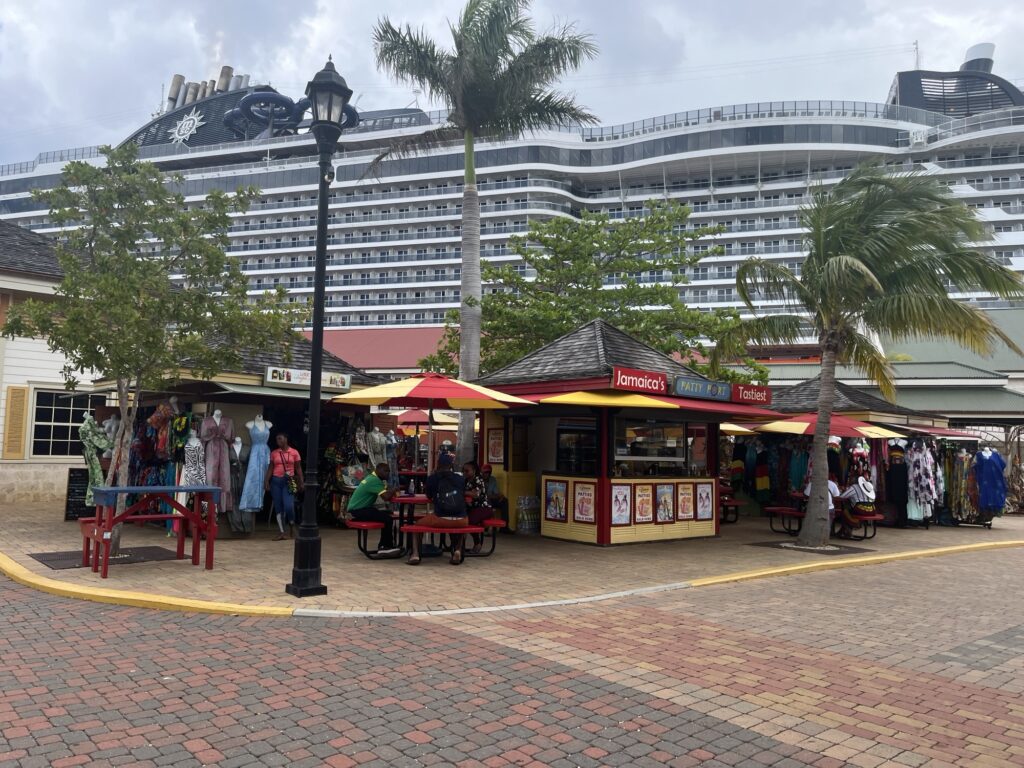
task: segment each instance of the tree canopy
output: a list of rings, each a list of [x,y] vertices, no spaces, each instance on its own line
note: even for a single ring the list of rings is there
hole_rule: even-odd
[[[709,228],[687,229],[690,209],[671,201],[651,200],[644,215],[616,219],[607,213],[581,212],[579,218],[559,217],[533,222],[527,235],[510,239],[509,249],[517,261],[490,262],[484,266],[483,327],[481,371],[494,371],[594,319],[601,318],[667,354],[680,353],[689,364],[702,368],[706,342],[735,337],[739,322],[737,313],[729,311],[706,312],[687,306],[680,296],[680,287],[688,281],[687,274],[700,260],[717,251],[695,252],[688,247],[695,240],[712,236],[720,230]],[[457,370],[459,343],[458,315],[450,317],[437,352],[420,362],[428,369],[446,372]]]

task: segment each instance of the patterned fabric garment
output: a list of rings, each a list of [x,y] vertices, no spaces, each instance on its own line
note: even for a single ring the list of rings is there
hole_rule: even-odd
[[[207,479],[205,465],[205,452],[201,441],[194,444],[185,443],[184,452],[184,468],[182,476],[182,484],[190,486],[201,485],[207,485]]]
[[[211,416],[203,419],[199,436],[204,445],[207,481],[212,485],[219,486],[222,492],[220,510],[227,512],[233,510],[233,501],[231,491],[230,461],[229,456],[230,444],[234,436],[232,419],[222,415],[219,423]]]
[[[94,504],[93,487],[103,484],[104,480],[98,452],[112,449],[113,443],[108,437],[103,429],[94,419],[91,414],[87,414],[79,429],[79,436],[83,445],[83,452],[89,473],[89,477],[85,500],[85,505],[91,508]]]
[[[486,494],[486,484],[481,475],[476,475],[474,478],[465,482],[465,490],[467,495],[479,493],[478,499],[473,501],[472,504],[475,507],[489,507],[491,506]]]
[[[255,424],[249,429],[251,446],[249,459],[240,503],[240,507],[244,510],[260,511],[263,507],[264,497],[264,486],[267,469],[270,463],[270,449],[269,445],[270,429],[265,427],[261,429]]]
[[[910,449],[906,454],[906,462],[908,466],[908,496],[907,511],[908,519],[920,521],[932,516],[933,508],[936,502],[935,473],[935,461],[928,449],[918,446]]]
[[[163,402],[158,405],[152,415],[147,419],[147,423],[155,432],[154,446],[157,457],[165,460],[171,458],[173,454],[169,441],[171,424],[176,414],[169,402]]]

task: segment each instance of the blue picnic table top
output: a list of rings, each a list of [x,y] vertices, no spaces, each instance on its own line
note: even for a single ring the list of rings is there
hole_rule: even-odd
[[[94,486],[93,491],[94,500],[97,506],[112,505],[116,503],[116,496],[130,494],[165,494],[188,493],[211,493],[212,501],[218,504],[222,490],[219,486],[205,485],[168,485],[166,486]]]

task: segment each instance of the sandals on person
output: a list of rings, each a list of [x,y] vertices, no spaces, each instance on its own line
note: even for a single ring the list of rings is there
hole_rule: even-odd
[[[280,533],[280,534],[275,537],[274,537],[273,541],[280,541],[285,540],[288,538],[284,533]]]
[[[410,556],[408,560],[407,559],[407,564],[413,566],[418,566],[421,562],[421,558],[418,556]]]
[[[454,566],[459,565],[463,562],[463,553],[460,549],[452,552],[450,564]]]

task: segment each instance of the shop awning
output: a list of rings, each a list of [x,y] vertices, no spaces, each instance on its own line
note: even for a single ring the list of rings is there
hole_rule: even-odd
[[[741,404],[657,395],[648,395],[612,390],[587,390],[567,393],[524,395],[526,399],[545,405],[569,405],[590,407],[645,408],[671,410],[685,410],[727,415],[731,417],[754,418],[763,420],[767,418],[778,418],[779,414],[773,411]]]
[[[900,429],[917,433],[925,434],[952,440],[975,441],[983,439],[977,435],[957,430],[926,425],[909,424],[898,427]]]
[[[614,391],[576,391],[574,392],[555,394],[527,395],[526,399],[542,404],[584,406],[588,407],[643,408],[674,409],[678,407],[661,399],[639,394]]]
[[[270,397],[279,397],[308,400],[309,396],[308,390],[278,388],[262,386],[236,384],[221,382],[211,382],[221,389],[231,393]],[[322,392],[321,399],[327,401],[336,396],[336,393],[328,392]]]

